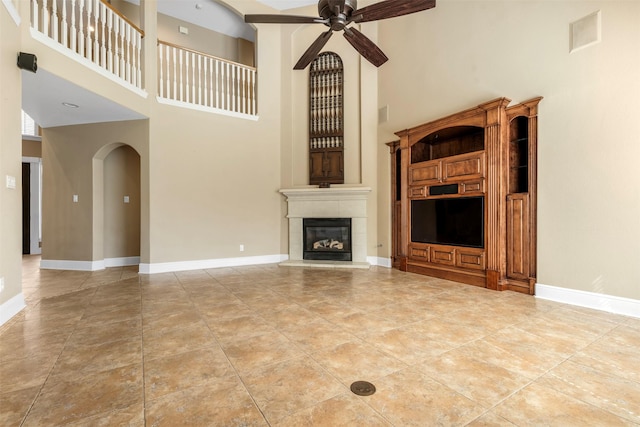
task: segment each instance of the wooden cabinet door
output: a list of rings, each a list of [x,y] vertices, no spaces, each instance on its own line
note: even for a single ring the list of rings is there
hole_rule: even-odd
[[[441,161],[436,160],[436,161],[423,162],[422,164],[416,165],[412,165],[410,168],[409,181],[409,185],[424,184],[434,184],[442,182],[442,170]]]
[[[322,151],[310,152],[310,166],[310,184],[319,184],[323,183],[336,184],[343,183],[343,155],[342,150],[324,150]]]
[[[507,277],[515,279],[528,279],[530,274],[530,257],[529,248],[530,240],[529,205],[529,196],[527,192],[507,195]]]
[[[323,181],[324,176],[323,169],[323,164],[324,152],[311,152],[309,158],[309,162],[310,184],[318,184]]]
[[[451,157],[446,159],[443,163],[442,169],[442,174],[445,181],[453,178],[458,179],[482,178],[485,174],[485,157],[484,153],[470,153]]]

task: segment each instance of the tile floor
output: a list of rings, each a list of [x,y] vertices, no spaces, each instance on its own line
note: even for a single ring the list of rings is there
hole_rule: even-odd
[[[24,258],[24,294],[29,306],[0,329],[0,426],[183,426],[432,426],[436,425],[501,426],[601,426],[640,425],[640,320],[546,301],[510,292],[498,292],[378,267],[367,270],[307,269],[270,265],[139,276],[133,268],[114,268],[98,272],[40,271],[38,257]],[[370,397],[352,395],[349,385],[358,379],[373,382],[378,391]]]

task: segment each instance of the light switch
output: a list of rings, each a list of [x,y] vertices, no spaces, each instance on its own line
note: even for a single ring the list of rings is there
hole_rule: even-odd
[[[124,203],[127,204],[131,201],[130,200],[129,196],[124,196]]]
[[[78,195],[73,195],[72,199],[74,203],[77,203],[78,201]]]
[[[13,176],[7,175],[6,178],[6,188],[11,189],[15,189],[16,187],[16,178]]]

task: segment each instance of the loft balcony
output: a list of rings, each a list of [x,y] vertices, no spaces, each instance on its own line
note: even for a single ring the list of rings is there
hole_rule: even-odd
[[[101,0],[71,0],[63,1],[31,0],[31,23],[32,35],[42,41],[43,37],[58,44],[74,55],[68,55],[78,60],[85,60],[105,71],[122,84],[129,85],[140,90],[143,90],[141,53],[144,32],[106,2]]]
[[[144,52],[144,31],[105,0],[31,0],[29,13],[32,37],[72,59],[145,98],[149,87],[156,86],[159,103],[249,119],[257,120],[257,100],[256,96],[257,74],[255,68],[172,43],[158,40],[155,53],[158,71],[154,81],[145,75]]]
[[[158,102],[186,107],[207,110],[214,112],[244,116],[257,116],[256,91],[256,69],[251,67],[162,41],[158,41]]]

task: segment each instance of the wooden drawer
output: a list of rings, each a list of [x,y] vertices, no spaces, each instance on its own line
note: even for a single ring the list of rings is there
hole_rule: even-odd
[[[483,193],[485,192],[484,187],[484,179],[477,180],[467,181],[461,183],[459,189],[459,194],[466,194]]]
[[[424,261],[429,261],[429,247],[427,246],[420,246],[410,245],[409,250],[409,254],[410,258],[412,258]]]
[[[480,270],[485,270],[484,261],[484,252],[465,249],[458,249],[456,252],[456,261],[455,265],[459,267]]]
[[[409,198],[423,198],[427,196],[427,187],[425,186],[414,186],[409,188]]]
[[[444,181],[453,178],[461,178],[465,179],[472,178],[480,178],[484,177],[485,163],[485,156],[483,152],[479,153],[472,153],[451,157],[444,161],[442,174]]]
[[[455,250],[452,248],[440,248],[430,247],[430,262],[439,264],[450,265],[455,265]]]
[[[441,163],[439,160],[434,162],[429,162],[423,165],[411,166],[409,176],[409,184],[432,183],[437,182],[441,182]]]

